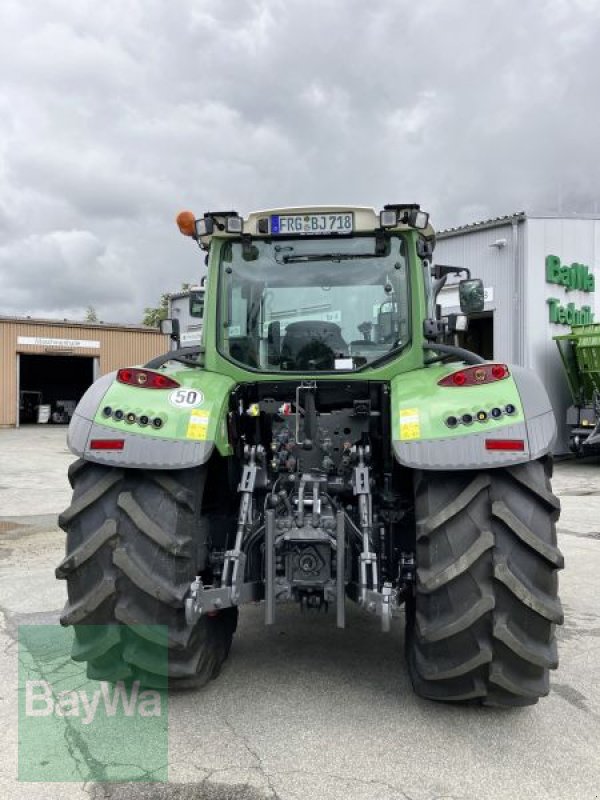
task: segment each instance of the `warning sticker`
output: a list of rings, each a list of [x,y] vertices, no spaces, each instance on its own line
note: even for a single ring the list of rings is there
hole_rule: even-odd
[[[198,409],[191,412],[186,434],[187,438],[198,440],[206,440],[209,420],[209,413],[205,410]]]
[[[419,410],[416,408],[411,408],[407,409],[400,409],[400,440],[410,440],[419,439],[421,435]]]

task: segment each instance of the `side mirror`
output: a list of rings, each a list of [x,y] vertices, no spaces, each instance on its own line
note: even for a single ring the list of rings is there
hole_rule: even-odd
[[[190,316],[202,319],[204,312],[204,290],[190,290],[189,297],[189,310]]]
[[[179,342],[180,338],[180,324],[178,319],[167,318],[160,321],[160,330],[164,335],[168,335],[174,341]]]
[[[483,281],[480,279],[467,279],[459,281],[459,298],[461,311],[465,314],[469,314],[478,313],[483,311],[485,302]]]

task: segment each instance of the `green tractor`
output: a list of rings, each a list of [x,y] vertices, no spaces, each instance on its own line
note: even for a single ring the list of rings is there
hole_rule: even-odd
[[[178,227],[205,251],[208,270],[202,347],[179,347],[175,322],[164,321],[175,348],[145,365],[121,369],[98,380],[80,401],[69,428],[68,444],[79,458],[69,470],[74,499],[59,521],[67,533],[66,557],[56,571],[69,588],[62,624],[75,626],[73,658],[87,662],[88,676],[104,680],[138,680],[146,686],[199,686],[217,675],[231,647],[240,604],[263,601],[265,624],[275,623],[278,603],[295,601],[302,609],[333,609],[337,627],[344,628],[347,597],[389,630],[393,617],[405,616],[407,662],[414,689],[422,698],[503,706],[528,705],[549,692],[549,670],[557,666],[555,626],[564,620],[557,592],[557,571],[564,566],[554,530],[560,506],[550,487],[555,420],[545,390],[535,375],[519,367],[486,361],[456,345],[456,333],[466,325],[466,315],[442,316],[435,297],[450,274],[466,273],[458,286],[464,313],[483,309],[482,283],[460,268],[432,265],[435,234],[420,206],[397,204],[381,210],[342,206],[277,209],[240,216],[236,212],[180,213]]]

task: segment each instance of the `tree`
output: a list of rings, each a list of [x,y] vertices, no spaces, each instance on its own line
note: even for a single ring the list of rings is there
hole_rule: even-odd
[[[145,326],[157,328],[160,326],[160,322],[167,317],[168,313],[169,293],[165,293],[161,295],[160,302],[158,307],[146,307],[144,310],[144,315],[142,323]]]
[[[91,323],[97,323],[100,321],[98,315],[94,306],[90,304],[86,309],[84,321]]]
[[[158,307],[146,307],[144,310],[144,315],[142,323],[145,326],[158,328],[160,326],[160,322],[168,316],[169,298],[169,293],[165,293],[161,295],[160,302]],[[182,283],[180,291],[187,292],[190,287],[190,283]]]

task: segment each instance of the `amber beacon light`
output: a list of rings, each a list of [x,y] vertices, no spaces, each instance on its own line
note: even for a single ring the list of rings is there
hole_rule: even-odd
[[[176,221],[180,231],[184,235],[194,237],[196,236],[195,217],[194,213],[188,210],[183,210],[176,216]]]

